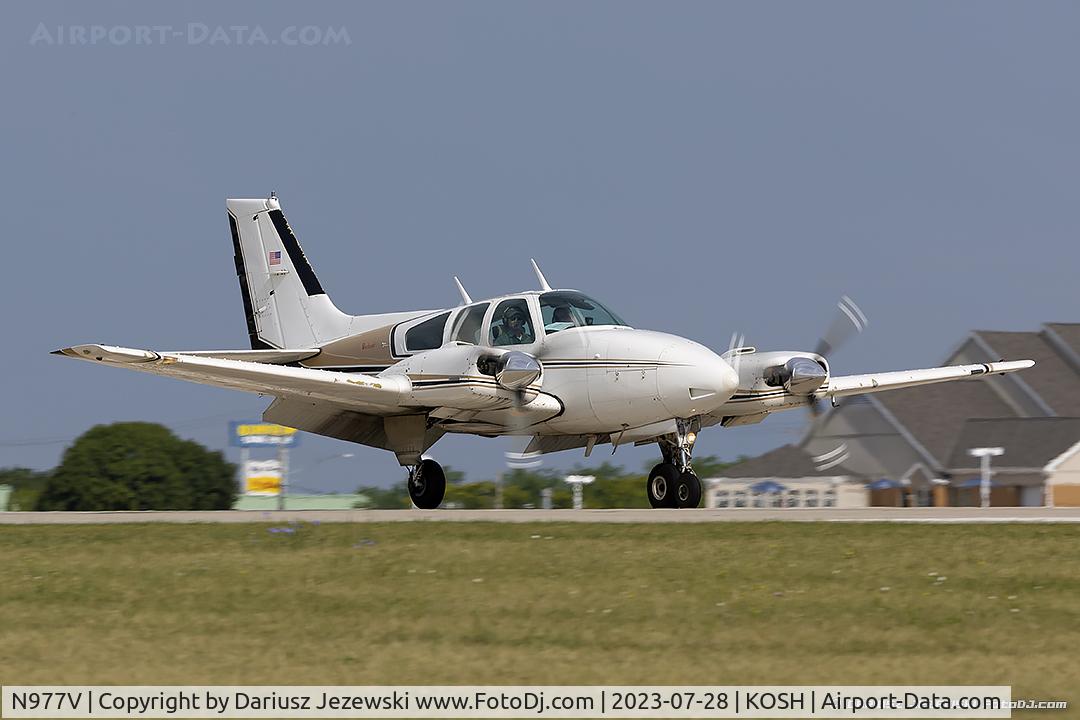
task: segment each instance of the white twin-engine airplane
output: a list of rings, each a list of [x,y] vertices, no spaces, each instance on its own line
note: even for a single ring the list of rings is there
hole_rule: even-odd
[[[822,352],[758,352],[753,348],[736,346],[721,356],[690,339],[632,327],[603,304],[576,290],[553,290],[533,262],[541,289],[474,302],[455,277],[463,303],[455,308],[354,316],[341,312],[329,299],[305,256],[274,195],[267,199],[229,199],[226,206],[252,350],[162,352],[92,344],[55,351],[69,357],[275,397],[263,419],[319,434],[392,451],[409,473],[408,489],[416,507],[437,508],[444,498],[445,480],[441,466],[424,454],[444,433],[532,436],[525,453],[546,453],[584,447],[587,457],[596,444],[658,443],[663,460],[650,472],[646,489],[652,507],[697,507],[702,487],[690,464],[696,436],[703,427],[754,424],[775,411],[811,406],[821,400],[1021,370],[1035,364],[1028,360],[834,377]]]

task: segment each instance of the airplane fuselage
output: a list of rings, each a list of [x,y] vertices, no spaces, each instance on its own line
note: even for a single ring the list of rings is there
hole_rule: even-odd
[[[709,415],[724,406],[738,389],[739,376],[727,361],[705,346],[680,336],[618,325],[560,327],[542,324],[541,298],[545,293],[532,292],[482,301],[455,309],[420,313],[411,318],[330,343],[304,366],[408,377],[416,407],[444,407],[435,416],[446,431],[495,435],[510,434],[559,435],[624,435],[627,440],[674,432],[675,419]],[[518,394],[501,386],[495,377],[482,373],[483,357],[519,351],[537,359],[543,372]],[[530,334],[503,346],[490,341],[498,308],[516,301],[529,309]],[[412,329],[433,321],[441,327],[440,346],[411,353],[409,343]],[[472,309],[486,306],[483,316],[467,343],[457,338],[464,318]],[[461,402],[462,392],[467,392],[474,402]],[[453,395],[453,410],[442,400]]]

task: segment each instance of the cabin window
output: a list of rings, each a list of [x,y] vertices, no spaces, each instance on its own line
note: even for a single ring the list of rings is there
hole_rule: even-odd
[[[412,352],[435,349],[442,345],[443,331],[451,313],[447,312],[425,321],[407,330],[405,343],[407,351]]]
[[[490,303],[481,303],[467,308],[459,313],[450,340],[476,345],[480,345],[483,319]]]

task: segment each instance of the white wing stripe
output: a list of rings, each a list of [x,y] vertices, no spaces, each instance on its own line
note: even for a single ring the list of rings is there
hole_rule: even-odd
[[[821,397],[841,397],[962,379],[993,374],[1005,374],[1032,367],[1035,363],[1031,360],[989,363],[903,371],[834,377],[829,380],[828,388],[821,393]]]

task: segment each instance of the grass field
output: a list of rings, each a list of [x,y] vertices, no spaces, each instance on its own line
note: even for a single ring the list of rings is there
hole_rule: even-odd
[[[0,526],[0,682],[91,684],[793,684],[1012,684],[1015,697],[1080,701],[1080,528],[1074,525],[927,525],[776,523],[685,525],[613,525],[404,523],[380,525],[292,525],[288,533],[269,525]]]

